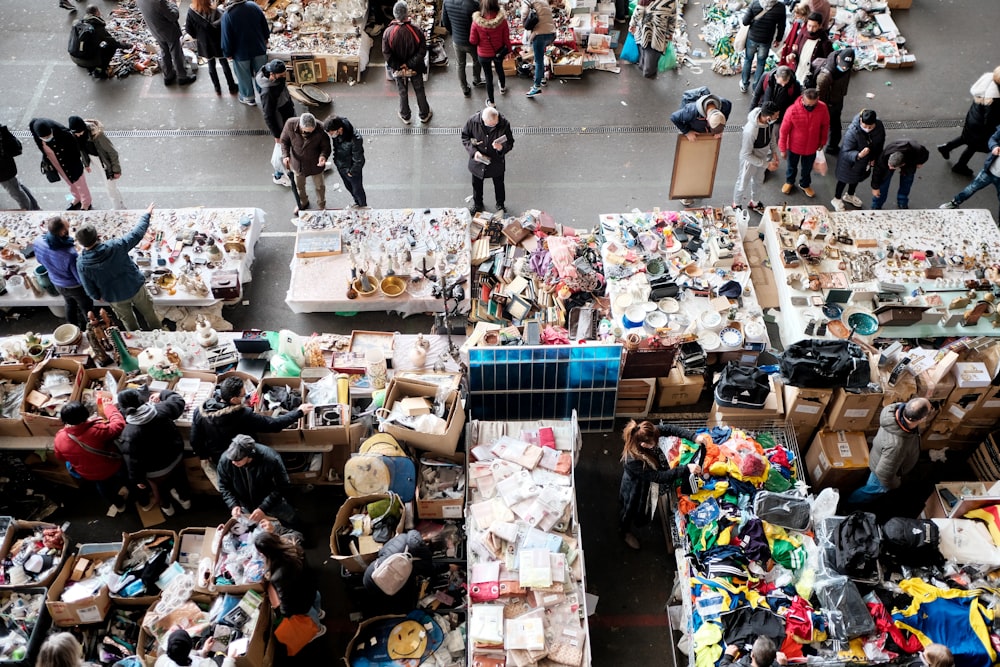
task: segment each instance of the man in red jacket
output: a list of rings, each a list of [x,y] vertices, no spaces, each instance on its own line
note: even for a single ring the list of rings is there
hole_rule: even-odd
[[[111,504],[107,515],[113,517],[125,510],[128,493],[123,467],[123,458],[115,442],[126,426],[126,421],[114,404],[105,401],[102,405],[105,417],[91,416],[86,406],[77,400],[65,404],[60,412],[60,418],[65,425],[54,437],[54,450],[56,459],[66,464],[70,474],[79,479],[94,483],[101,496]]]
[[[803,91],[801,96],[788,108],[781,125],[779,143],[779,151],[782,158],[787,158],[786,181],[781,190],[783,194],[790,194],[793,190],[800,163],[802,171],[798,187],[810,198],[815,197],[815,192],[811,187],[811,173],[817,152],[822,150],[828,138],[830,119],[828,108],[819,98],[818,92],[814,87]]]

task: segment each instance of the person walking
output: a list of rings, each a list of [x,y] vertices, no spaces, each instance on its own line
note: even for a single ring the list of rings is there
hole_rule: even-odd
[[[85,167],[76,137],[64,126],[54,120],[43,118],[36,118],[29,122],[29,129],[43,157],[43,168],[49,181],[54,182],[61,178],[69,186],[73,200],[66,210],[91,210],[92,198],[85,177]]]
[[[312,178],[317,200],[318,208],[322,210],[326,208],[324,172],[326,163],[331,151],[331,144],[328,136],[317,128],[317,121],[311,113],[303,113],[301,116],[290,118],[285,124],[280,137],[282,154],[282,162],[286,170],[290,169],[294,175],[294,186],[298,192],[299,206],[296,212],[311,208],[305,183],[308,176]]]
[[[143,238],[148,228],[154,207],[151,203],[134,228],[122,237],[103,241],[94,226],[88,223],[78,229],[75,236],[76,240],[84,249],[77,259],[77,269],[83,286],[90,299],[107,301],[127,331],[140,330],[135,311],[144,319],[147,330],[160,329],[163,324],[156,313],[142,272],[128,254]]]
[[[989,152],[988,143],[990,137],[1000,124],[1000,66],[991,73],[984,73],[971,87],[972,103],[967,113],[961,134],[954,139],[936,147],[945,160],[950,160],[950,152],[963,145],[966,147],[952,168],[952,172],[968,177],[973,176],[973,171],[968,167],[968,163],[976,152]]]
[[[551,5],[549,0],[526,0],[522,5],[521,16],[525,17],[529,15],[530,11],[534,10],[538,18],[537,25],[525,37],[531,44],[534,62],[534,76],[532,88],[526,93],[527,97],[532,98],[542,92],[542,86],[546,85],[545,75],[545,53],[549,46],[554,43],[556,36],[556,28]]]
[[[126,425],[119,439],[119,446],[124,456],[130,482],[139,492],[139,502],[148,510],[156,503],[164,515],[169,517],[175,514],[174,500],[184,511],[191,508],[189,484],[182,461],[184,450],[183,438],[175,422],[185,411],[186,403],[182,395],[165,389],[151,396],[148,389],[126,389],[118,393],[118,405],[125,418]]]
[[[65,318],[68,323],[78,326],[81,331],[86,331],[88,324],[88,313],[94,309],[94,304],[82,286],[77,266],[78,253],[69,232],[69,226],[63,218],[56,216],[49,219],[46,225],[47,230],[45,234],[35,240],[33,245],[36,259],[47,271],[49,279],[59,294],[63,297],[66,311]]]
[[[289,187],[293,184],[286,173],[281,160],[281,135],[285,124],[294,114],[294,104],[286,84],[287,78],[287,66],[282,59],[274,59],[263,66],[256,75],[255,80],[258,92],[258,101],[267,127],[273,137],[275,142],[272,154],[273,180],[274,184]]]
[[[772,102],[767,102],[759,108],[750,110],[748,120],[744,127],[741,145],[739,171],[734,191],[733,202],[734,208],[746,208],[761,211],[765,208],[758,197],[765,170],[773,171],[778,168],[778,131],[775,125],[779,115],[777,106]]]
[[[270,30],[264,12],[255,2],[246,0],[231,0],[222,16],[221,29],[221,45],[223,54],[233,61],[233,70],[237,81],[239,102],[249,106],[256,105],[255,97],[254,76],[267,62],[267,46]]]
[[[254,537],[254,546],[264,558],[267,566],[267,592],[272,608],[278,611],[283,619],[299,615],[308,615],[316,625],[316,634],[309,642],[326,634],[327,629],[322,621],[325,617],[325,613],[322,609],[321,595],[316,584],[317,578],[307,561],[302,546],[273,532],[260,531]]]
[[[778,124],[783,119],[787,110],[801,94],[802,89],[791,68],[782,65],[761,78],[755,88],[754,96],[751,103],[751,108],[755,108],[767,102],[772,102],[777,106],[779,113]]]
[[[115,443],[127,424],[117,407],[109,400],[98,399],[98,409],[104,416],[92,416],[86,406],[78,401],[70,401],[64,404],[59,413],[60,419],[64,425],[54,436],[54,454],[56,459],[65,464],[71,476],[93,484],[102,498],[110,504],[108,516],[112,518],[125,510],[129,492],[121,453]]]
[[[903,139],[886,144],[872,171],[872,210],[881,210],[888,196],[888,190],[894,172],[898,171],[900,175],[900,182],[897,194],[897,208],[908,209],[908,198],[917,170],[925,164],[929,158],[929,150],[917,142],[907,139]]]
[[[291,484],[281,456],[271,448],[256,442],[251,436],[237,434],[221,458],[217,467],[220,492],[233,518],[246,517],[255,524],[265,517],[274,517],[286,526],[296,526],[296,512],[287,499]]]
[[[367,197],[364,189],[362,172],[365,162],[363,139],[348,119],[343,117],[335,116],[325,121],[324,128],[332,143],[332,158],[335,165],[347,190],[354,200],[354,208],[367,208]]]
[[[751,88],[750,77],[754,56],[756,56],[756,68],[752,88],[755,89],[762,78],[772,43],[776,49],[781,45],[785,30],[786,18],[786,6],[777,0],[754,0],[743,14],[742,24],[748,27],[740,87],[741,92],[745,93]]]
[[[830,202],[836,211],[843,211],[845,202],[859,208],[864,204],[855,194],[857,185],[868,178],[872,169],[882,153],[886,137],[883,123],[878,119],[875,110],[863,109],[852,121],[844,137],[836,168],[837,184],[834,199]]]
[[[998,199],[1000,197],[1000,151],[1000,126],[988,140],[989,153],[983,167],[972,182],[964,189],[949,201],[939,207],[943,209],[953,209],[957,208],[977,192],[991,185],[997,189]]]
[[[169,0],[136,0],[136,4],[144,20],[149,31],[157,42],[160,50],[160,63],[163,74],[163,83],[168,86],[175,84],[186,85],[194,83],[196,77],[188,72],[181,42],[182,33],[179,21],[179,6]]]
[[[473,15],[478,9],[478,3],[474,0],[444,0],[442,7],[442,25],[451,35],[456,55],[456,60],[459,83],[464,96],[471,97],[471,89],[468,83],[466,68],[468,60],[471,60],[473,71],[472,86],[479,87],[486,85],[482,78],[482,65],[477,56],[475,47],[469,43],[469,39]]]
[[[411,110],[409,102],[409,89],[412,87],[417,103],[420,122],[426,124],[431,120],[433,113],[428,104],[426,97],[423,76],[426,71],[425,57],[427,51],[426,38],[421,30],[413,26],[409,16],[409,10],[405,0],[398,0],[393,6],[393,20],[385,30],[382,37],[382,50],[388,70],[395,82],[399,97],[399,107],[398,114],[403,123],[407,125],[411,124]]]
[[[870,475],[866,484],[856,490],[847,497],[846,501],[849,506],[871,505],[891,490],[899,488],[906,477],[916,466],[920,453],[921,434],[920,427],[929,423],[934,414],[930,401],[925,398],[913,398],[906,402],[897,402],[883,408],[879,418],[879,429],[873,440],[869,460]]]
[[[197,41],[197,51],[199,56],[206,59],[209,75],[216,93],[221,96],[222,90],[216,66],[216,60],[220,62],[222,71],[227,82],[229,94],[238,94],[238,87],[234,79],[229,63],[222,50],[222,33],[221,29],[222,13],[213,0],[192,0],[185,19],[185,27],[187,34]]]
[[[677,0],[637,0],[628,28],[635,40],[639,51],[638,65],[644,77],[650,79],[656,79],[658,72],[658,64],[669,45],[673,41],[677,18]]]
[[[462,142],[469,154],[468,167],[472,175],[473,203],[469,211],[474,213],[485,210],[484,199],[484,180],[488,178],[493,180],[497,213],[502,215],[505,211],[505,157],[513,148],[514,140],[509,122],[491,105],[467,119],[461,134]]]
[[[130,50],[132,45],[117,41],[107,30],[106,23],[97,5],[91,5],[86,8],[84,17],[71,27],[70,52],[70,59],[76,64],[89,70],[90,75],[97,79],[107,79],[109,65],[117,50]],[[87,34],[83,40],[74,40],[73,36]],[[77,41],[79,50],[73,51],[74,41]]]
[[[17,203],[21,210],[41,210],[31,191],[17,178],[17,167],[15,158],[23,153],[23,147],[20,141],[10,131],[6,125],[0,125],[0,184],[4,189]]]
[[[84,119],[78,116],[70,116],[68,120],[69,129],[77,139],[85,166],[90,171],[90,156],[97,156],[101,163],[106,182],[106,187],[113,209],[122,210],[127,209],[117,183],[121,176],[122,172],[119,155],[115,147],[104,131],[103,125],[98,119]]]
[[[480,10],[473,14],[472,25],[470,32],[470,44],[477,46],[477,56],[483,67],[483,72],[487,93],[486,103],[491,106],[495,106],[493,72],[495,68],[500,93],[505,95],[507,91],[503,63],[511,48],[510,31],[505,12],[499,5],[498,0],[480,0]]]
[[[799,179],[799,187],[806,196],[811,198],[815,197],[815,192],[811,186],[812,170],[817,151],[822,150],[829,133],[829,113],[824,103],[818,99],[817,89],[810,88],[805,90],[795,103],[789,108],[781,125],[779,136],[779,151],[782,159],[787,159],[785,182],[781,189],[782,194],[790,194],[794,188],[800,165],[802,170]]]
[[[806,88],[807,82],[812,70],[812,64],[814,60],[827,58],[832,51],[832,44],[829,38],[827,28],[822,25],[823,18],[821,14],[814,12],[809,14],[803,30],[799,30],[796,34],[795,41],[790,47],[785,55],[785,64],[794,69],[797,80]]]
[[[830,54],[819,70],[816,83],[819,97],[827,106],[830,117],[830,131],[825,150],[828,154],[835,155],[839,153],[842,133],[841,122],[841,117],[853,70],[855,52],[851,47]]]

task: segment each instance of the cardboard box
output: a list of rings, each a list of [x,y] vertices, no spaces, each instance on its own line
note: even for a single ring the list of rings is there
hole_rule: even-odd
[[[986,364],[982,362],[957,362],[952,368],[952,375],[955,380],[955,386],[962,389],[990,387],[992,377],[989,372]]]
[[[417,416],[425,414],[430,414],[432,406],[429,400],[423,397],[407,397],[399,401],[399,407],[406,415],[413,416]]]
[[[581,53],[574,52],[552,63],[551,69],[554,76],[581,76],[583,72],[583,57]]]
[[[182,460],[189,485],[193,493],[200,494],[219,495],[219,493],[212,484],[202,468],[200,459],[196,456],[186,456]]]
[[[978,446],[968,459],[968,463],[979,480],[986,481],[992,484],[996,480],[1000,479],[1000,446],[995,435],[990,435]]]
[[[177,558],[179,545],[177,533],[171,530],[155,529],[149,529],[130,533],[123,533],[122,548],[119,552],[112,569],[115,575],[119,575],[123,573],[130,545],[137,540],[143,540],[151,537],[156,538],[163,537],[172,540],[171,554],[168,562],[173,563]],[[117,604],[124,607],[137,607],[148,606],[156,602],[159,597],[159,590],[154,594],[149,594],[131,597],[124,597],[109,591],[111,599]]]
[[[784,398],[786,419],[792,421],[794,425],[818,425],[833,395],[833,389],[819,389],[784,386]]]
[[[723,422],[728,418],[750,419],[757,418],[766,418],[770,419],[784,415],[784,404],[781,383],[775,381],[773,377],[769,377],[771,390],[762,409],[758,410],[724,407],[713,401],[711,412],[715,414],[716,421]]]
[[[910,9],[912,5],[912,0],[888,0],[888,5],[889,9]]]
[[[452,454],[457,450],[459,441],[462,435],[466,416],[457,391],[451,391],[446,401],[446,429],[444,434],[438,435],[423,433],[394,424],[385,424],[384,431],[395,437],[398,442],[410,445],[419,449],[445,454]],[[388,385],[384,406],[389,409],[398,401],[411,396],[421,396],[433,399],[438,391],[437,385],[408,379],[393,378]]]
[[[991,505],[1000,504],[1000,491],[996,484],[990,485],[977,481],[967,482],[947,482],[935,484],[935,488],[926,501],[924,511],[924,518],[960,518],[970,511]],[[945,497],[945,491],[951,494],[954,503]]]
[[[846,491],[850,491],[864,484],[870,472],[868,459],[869,449],[864,433],[855,431],[835,431],[821,430],[815,436],[805,456],[805,467],[814,491],[831,487]]]
[[[355,514],[365,512],[365,507],[370,503],[388,498],[388,494],[373,494],[365,496],[349,497],[341,507],[337,513],[330,536],[331,559],[349,571],[358,574],[363,574],[368,564],[374,561],[377,556],[378,549],[354,554],[349,553],[345,554],[340,553],[337,538],[338,533],[343,529],[350,527],[350,517]],[[402,534],[405,522],[401,520],[396,528],[396,535]]]
[[[258,433],[258,441],[271,446],[280,445],[300,445],[302,441],[301,432],[301,419],[290,427],[274,433]],[[291,389],[300,389],[300,380],[296,378],[274,377],[266,377],[261,380],[256,393],[261,394],[270,387],[282,387],[287,386]],[[258,413],[264,413],[263,400],[260,400],[255,408]]]
[[[15,418],[0,418],[0,437],[27,437],[33,435],[21,417]],[[15,384],[26,384],[30,376],[30,371],[26,370],[16,370],[0,369],[0,380],[6,380]]]
[[[915,395],[923,396],[932,401],[945,401],[951,393],[956,387],[956,382],[954,376],[948,375],[933,383],[928,382],[926,374],[922,373],[916,378],[916,388]],[[912,395],[897,400],[908,400]]]
[[[826,418],[827,429],[834,431],[844,430],[849,431],[858,431],[867,429],[882,411],[883,393],[854,393],[838,387],[833,392],[832,398],[827,407]]]
[[[658,408],[690,405],[694,405],[698,402],[703,391],[705,382],[704,375],[685,375],[682,368],[676,366],[670,370],[669,376],[657,378],[657,391],[654,405]]]
[[[82,401],[85,390],[99,380],[103,386],[103,381],[109,373],[115,380],[115,387],[112,391],[116,393],[124,389],[123,382],[125,375],[124,371],[118,368],[83,368],[81,367],[76,377],[72,396],[72,400]]]
[[[465,455],[457,454],[451,457],[433,457],[432,462],[427,462],[427,458],[421,458],[418,464],[418,480],[415,501],[418,519],[455,519],[462,520],[464,516],[464,492],[459,498],[425,499],[421,498],[420,480],[423,479],[423,469],[427,467],[442,466],[451,466],[456,468],[465,469]]]
[[[96,623],[103,621],[111,605],[110,595],[107,585],[102,585],[96,593],[75,602],[64,602],[59,599],[69,583],[70,578],[76,566],[77,556],[67,558],[46,596],[46,606],[54,624],[61,627],[66,627],[83,624]],[[99,552],[86,555],[88,560],[95,561],[115,561],[118,552]]]
[[[29,667],[36,664],[38,652],[50,628],[50,618],[44,605],[42,605],[37,620],[32,624],[26,624],[23,628],[28,634],[28,639],[25,648],[25,656],[20,660],[0,660],[0,665],[5,667],[12,666],[20,666]],[[14,591],[0,591],[0,608],[10,609],[14,603],[12,598],[16,595],[45,596],[46,592],[44,587],[24,587]]]
[[[7,558],[11,551],[20,541],[32,537],[38,529],[56,527],[56,525],[49,522],[20,520],[13,519],[8,525],[6,533],[0,536],[2,543],[0,547],[0,562]],[[43,572],[41,577],[26,584],[1,584],[0,588],[19,588],[25,585],[34,586],[49,587],[61,572],[63,563],[58,559],[72,551],[72,543],[68,534],[64,534],[64,548],[62,554],[53,560],[53,565],[49,571]]]
[[[618,384],[617,399],[615,412],[616,416],[631,416],[635,417],[647,415],[651,408],[657,385],[656,378],[636,378],[632,379],[621,379]]]
[[[210,594],[210,581],[199,581],[197,577],[198,565],[203,558],[208,558],[211,562],[213,554],[212,549],[216,536],[216,528],[210,527],[193,527],[183,529],[178,532],[176,562],[195,578],[195,591],[199,593]]]
[[[1000,396],[991,395],[991,391],[982,396],[976,404],[970,408],[966,416],[968,420],[980,422],[997,422],[1000,418]]]
[[[25,400],[22,404],[22,419],[33,436],[53,437],[64,426],[58,416],[51,417],[28,411],[28,397],[41,383],[43,373],[56,369],[67,371],[70,375],[71,381],[75,382],[82,365],[76,361],[60,358],[51,358],[35,366],[27,381],[25,389]],[[66,400],[71,400],[73,395],[72,388]]]
[[[219,561],[223,556],[221,542],[229,533],[237,522],[236,518],[230,518],[217,532],[211,544],[211,559],[213,563],[213,579],[218,566]],[[255,583],[233,584],[214,584],[214,588],[220,593],[227,594],[242,594],[249,590],[254,590],[260,592],[265,590],[264,582],[259,582]]]
[[[357,451],[366,429],[365,425],[359,422],[351,425],[344,430],[346,441],[334,443],[329,451],[324,456],[323,482],[331,484],[343,484],[345,465],[352,453]],[[308,437],[310,431],[303,431],[303,435]]]

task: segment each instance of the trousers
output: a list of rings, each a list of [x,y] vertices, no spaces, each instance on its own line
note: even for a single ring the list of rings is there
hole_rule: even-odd
[[[367,199],[362,180],[362,171],[357,171],[350,174],[344,169],[337,168],[339,173],[347,190],[354,200],[355,205],[363,207],[367,205]]]
[[[5,191],[16,201],[21,210],[40,210],[38,203],[28,188],[15,176],[11,178],[0,182]]]
[[[306,209],[310,208],[308,193],[306,187],[307,178],[311,178],[316,192],[317,204],[319,209],[326,209],[326,203],[325,195],[326,193],[324,175],[325,177],[325,171],[315,175],[308,176],[295,172],[295,186],[298,192],[301,205],[301,208]]]
[[[473,174],[472,179],[473,186],[474,202],[479,211],[485,208],[483,200],[484,194],[484,179]],[[505,208],[505,193],[504,174],[492,177],[493,182],[497,208]]]
[[[160,329],[163,323],[154,310],[151,295],[144,284],[130,299],[110,303],[112,309],[127,330],[132,331],[141,330],[136,318],[135,311],[140,314],[145,322],[146,330]]]

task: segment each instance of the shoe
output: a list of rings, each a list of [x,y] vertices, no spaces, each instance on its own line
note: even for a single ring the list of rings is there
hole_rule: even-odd
[[[909,208],[908,203],[901,203],[897,202],[897,209],[900,210],[908,210]]]
[[[956,165],[952,167],[951,171],[962,176],[969,177],[973,177],[974,173],[972,169],[965,165]]]
[[[175,510],[172,505],[165,507],[160,506],[160,510],[163,515],[167,517],[171,517],[175,514]]]
[[[508,91],[509,90],[505,87],[501,87],[500,86],[499,91],[501,94],[502,95],[506,95]]]
[[[137,504],[142,512],[149,512],[154,508],[155,504],[155,500],[151,498],[148,504],[145,505]]]
[[[801,186],[800,184],[799,188],[807,197],[811,198],[815,198],[815,191],[811,187],[807,186]]]
[[[77,8],[68,0],[60,0],[58,7],[71,11],[76,11]]]
[[[740,91],[742,93],[747,93],[748,91],[748,84],[742,81],[741,81],[739,85]]]
[[[303,211],[311,209],[311,203],[307,201],[303,202],[301,202],[301,204],[298,210]]]
[[[181,86],[193,84],[198,78],[194,76],[186,76],[184,77],[180,77],[177,82]]]
[[[692,206],[694,204],[694,200],[693,199],[683,198],[684,199],[680,199],[680,202],[683,206],[688,207]]]
[[[242,96],[238,96],[238,101],[243,104],[249,106],[256,106],[256,101],[252,98],[247,98]]]
[[[494,101],[487,99],[485,102],[486,106],[495,108],[496,105],[495,105]]]
[[[502,218],[506,216],[506,209],[504,204],[498,204],[495,211],[495,215]]]
[[[186,510],[190,509],[192,505],[190,500],[182,498],[177,490],[178,489],[173,488],[170,490],[170,494],[175,501],[180,505],[182,509]]]
[[[405,125],[409,125],[411,124],[411,120],[410,118],[403,115],[402,112],[398,112],[399,117]]]
[[[784,194],[791,194],[794,188],[793,184],[787,183],[786,183],[782,186],[781,191]]]
[[[99,68],[95,68],[91,73],[92,77],[97,80],[106,80],[109,78],[106,70]]]
[[[533,86],[526,94],[526,96],[530,98],[535,96],[541,93],[542,91],[540,87],[537,87]]]
[[[634,550],[640,550],[640,544],[637,538],[631,533],[625,533],[624,540],[627,546]]]
[[[937,208],[941,209],[957,209],[961,205],[953,200],[942,204]]]
[[[831,204],[835,210],[835,211],[840,212],[845,211],[844,200],[842,199],[835,198],[831,200]]]
[[[237,85],[235,84],[230,84],[228,88],[229,94],[233,95],[233,94],[237,95],[239,94],[239,90]]]
[[[214,89],[217,95],[222,95],[222,92],[221,85],[217,84],[214,84]]]
[[[170,86],[174,85],[177,81],[177,77],[175,76],[170,78],[164,77],[163,82],[165,86]]]
[[[462,88],[463,96],[467,98],[471,97],[471,88],[467,86]]]
[[[82,202],[74,202],[68,206],[66,210],[80,210],[81,208]]]
[[[275,185],[279,185],[287,187],[291,187],[291,181],[287,174],[282,174],[279,176],[277,175],[273,176],[273,182]]]
[[[859,208],[863,206],[863,202],[860,198],[855,195],[845,194],[842,198],[843,202],[850,204],[855,207]]]
[[[762,215],[766,207],[762,202],[758,202],[755,204],[751,203],[750,208],[756,211]]]
[[[472,203],[467,207],[471,215],[475,216],[474,215],[479,212],[483,211],[485,208],[484,204],[480,203]]]
[[[429,110],[426,116],[423,116],[419,118],[419,119],[422,124],[426,124],[429,123],[433,116],[433,111]]]
[[[484,87],[485,85],[485,81],[481,80],[473,80],[472,82],[472,86],[475,87]]]
[[[321,621],[326,618],[326,614],[325,610],[321,609],[320,609],[318,613],[318,617]]]
[[[950,160],[950,150],[946,146],[946,144],[942,144],[937,146],[938,151],[945,160]]]
[[[542,82],[541,83],[542,87],[547,87],[549,82],[548,79],[549,78],[543,78]]]

